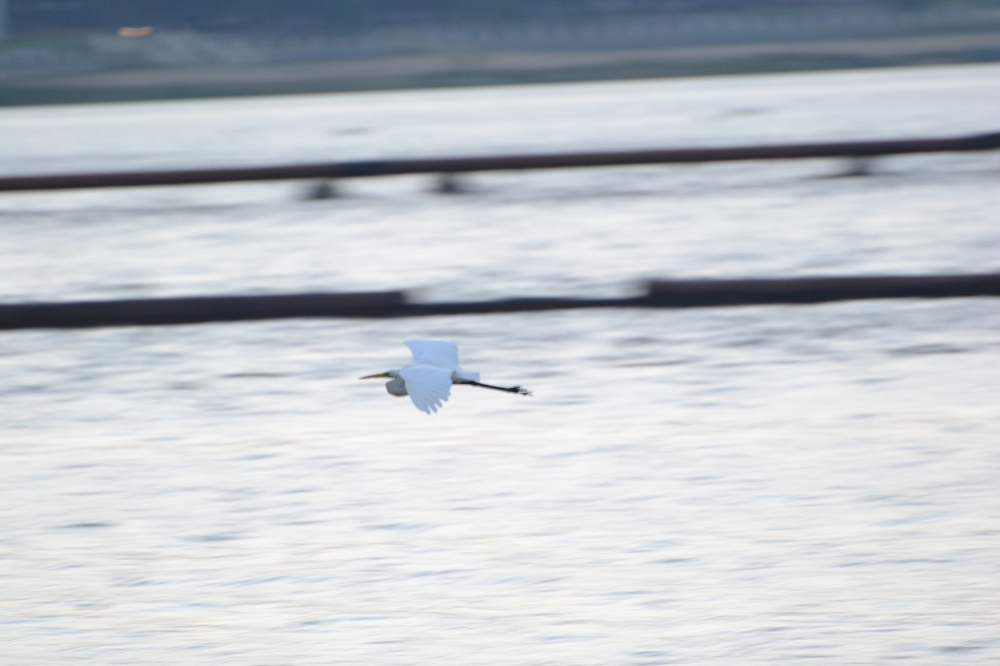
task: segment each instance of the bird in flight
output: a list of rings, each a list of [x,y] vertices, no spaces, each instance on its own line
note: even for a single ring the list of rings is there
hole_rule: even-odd
[[[386,388],[390,394],[399,397],[408,395],[418,409],[428,414],[435,412],[447,401],[453,384],[474,386],[523,395],[531,395],[530,391],[520,386],[503,387],[480,383],[478,372],[465,371],[459,366],[457,345],[450,341],[416,339],[404,341],[405,345],[410,348],[413,357],[411,363],[401,368],[359,378],[366,379],[389,377]]]

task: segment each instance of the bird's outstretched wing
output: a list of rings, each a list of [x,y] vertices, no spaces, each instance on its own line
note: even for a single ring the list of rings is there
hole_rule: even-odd
[[[425,365],[411,365],[400,370],[400,375],[405,382],[407,391],[414,405],[420,410],[428,414],[437,411],[449,397],[452,383],[450,369]]]
[[[458,366],[458,350],[455,342],[438,340],[414,339],[405,341],[404,344],[409,347],[413,355],[412,364],[433,366],[455,370]]]

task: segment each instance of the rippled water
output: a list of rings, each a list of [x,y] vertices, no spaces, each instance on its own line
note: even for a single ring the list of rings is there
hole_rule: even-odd
[[[381,321],[301,321],[0,334],[0,663],[479,664],[870,663],[993,664],[1000,658],[1000,300],[986,298],[668,311],[573,312]],[[342,183],[338,200],[301,201],[302,183],[0,195],[0,297],[3,301],[418,287],[426,297],[624,293],[645,277],[1000,271],[1000,154],[886,158],[869,178],[831,178],[846,166],[833,161],[535,172],[468,176],[465,196],[435,196],[426,177]],[[0,172],[23,173],[452,154],[960,134],[999,129],[1000,66],[983,66],[527,87],[0,110]],[[536,392],[531,399],[457,387],[443,411],[430,418],[358,376],[405,364],[410,336],[456,339],[464,366],[497,383],[524,383]]]

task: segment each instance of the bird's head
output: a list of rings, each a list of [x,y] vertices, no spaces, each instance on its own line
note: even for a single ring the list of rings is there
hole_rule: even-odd
[[[399,370],[390,370],[386,372],[365,376],[358,379],[391,378],[386,384],[386,390],[392,395],[399,397],[409,395],[404,380],[401,378]]]

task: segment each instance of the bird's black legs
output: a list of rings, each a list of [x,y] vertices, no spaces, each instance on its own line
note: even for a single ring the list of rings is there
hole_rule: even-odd
[[[461,383],[484,388],[512,393],[516,393],[522,395],[531,395],[531,391],[520,386],[509,387],[501,387],[482,383],[475,381],[462,381]]]

